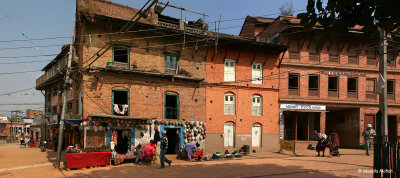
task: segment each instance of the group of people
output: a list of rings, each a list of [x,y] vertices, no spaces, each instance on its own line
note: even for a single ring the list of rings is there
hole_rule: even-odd
[[[22,137],[20,139],[21,144],[25,144],[30,146],[28,147],[34,147],[34,140],[31,136],[29,140],[25,139],[23,134],[20,134],[22,135],[18,137]]]
[[[339,141],[339,137],[335,130],[332,130],[328,137],[326,134],[320,133],[316,130],[314,132],[314,139],[318,141],[318,143],[316,147],[316,152],[317,150],[318,154],[317,156],[321,156],[320,153],[321,151],[324,158],[325,154],[325,148],[328,147],[329,147],[331,156],[340,156],[339,151],[339,145],[340,145]]]
[[[185,146],[185,150],[187,157],[187,159],[191,162],[193,157],[197,159],[194,160],[199,161],[201,161],[203,155],[203,151],[199,149],[200,145],[198,142],[196,144],[192,143],[187,143]]]
[[[149,143],[148,142],[144,148],[142,144],[139,144],[136,148],[136,158],[135,163],[136,165],[139,164],[140,161],[143,162],[146,160],[152,160],[156,155],[156,146],[154,141],[152,139]]]
[[[168,148],[168,139],[166,135],[166,131],[164,131],[162,132],[162,136],[160,139],[160,161],[161,165],[160,169],[166,168],[165,167],[165,163],[166,163],[170,166],[172,162],[172,160],[167,159],[165,156],[166,153]],[[194,156],[198,162],[201,159],[203,155],[203,151],[199,149],[200,145],[199,143],[193,144],[195,143],[187,143],[185,146],[185,150],[189,161],[191,161]],[[148,148],[147,146],[149,143],[146,146],[143,153],[144,155],[142,156],[146,157],[146,153],[148,153],[152,152],[151,151],[150,145]],[[155,145],[153,145],[154,147],[154,155],[155,153]],[[155,143],[154,140],[153,143]]]
[[[325,148],[328,147],[330,148],[330,155],[333,156],[340,156],[338,146],[339,148],[339,137],[337,133],[333,129],[331,132],[328,137],[326,134],[320,133],[319,134],[317,130],[314,131],[314,139],[318,141],[318,143],[316,147],[316,151],[319,152],[317,156],[321,156],[320,153],[321,151],[323,157],[325,153]],[[366,131],[365,129],[362,134],[364,137],[366,148],[366,155],[370,156],[370,148],[371,150],[373,140],[376,135],[376,133],[371,124],[369,124],[368,123]]]

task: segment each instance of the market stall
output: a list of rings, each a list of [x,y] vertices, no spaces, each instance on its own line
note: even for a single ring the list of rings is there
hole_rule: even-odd
[[[75,153],[66,153],[67,168],[69,169],[74,168],[79,168],[97,166],[102,166],[107,165],[109,164],[110,156],[111,152],[107,151],[109,152],[95,152]]]

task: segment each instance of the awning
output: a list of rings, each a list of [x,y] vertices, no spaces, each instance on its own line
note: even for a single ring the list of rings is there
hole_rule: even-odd
[[[127,116],[123,116],[111,115],[88,115],[89,117],[96,118],[109,118],[116,119],[131,120],[150,120],[153,118],[139,118]]]
[[[64,121],[65,125],[75,125],[73,124],[78,125],[82,122],[82,119],[66,119],[64,120],[65,122]]]

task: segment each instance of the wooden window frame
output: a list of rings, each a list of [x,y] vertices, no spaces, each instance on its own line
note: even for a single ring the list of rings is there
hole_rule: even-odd
[[[178,55],[170,53],[166,53],[164,54],[165,58],[165,71],[166,73],[170,73],[173,72],[174,74],[178,72],[179,72],[179,68],[178,63],[179,63],[179,59]],[[167,58],[170,57],[175,57],[176,59],[176,64],[174,65],[175,67],[173,68],[172,66],[172,68],[167,65]]]
[[[288,85],[289,95],[294,95],[299,96],[300,86],[300,74],[298,73],[289,73],[288,76]],[[290,83],[291,76],[297,76],[297,88],[291,88]]]
[[[115,66],[117,66],[121,67],[125,69],[131,69],[129,68],[130,64],[130,47],[126,46],[127,45],[113,44],[112,47],[112,59],[114,63]],[[116,48],[125,48],[127,51],[127,62],[125,62],[115,61],[115,52]]]
[[[164,118],[167,119],[174,119],[179,120],[180,109],[180,105],[179,94],[177,93],[169,92],[165,92],[164,95]],[[167,97],[168,95],[170,96],[174,96],[178,97],[175,99],[177,99],[176,103],[177,107],[175,108],[176,110],[176,114],[177,118],[168,118],[167,115],[167,109],[166,105],[167,101]]]
[[[225,93],[224,96],[224,115],[236,115],[236,98],[235,94],[231,93]],[[228,96],[233,96],[233,102],[232,100],[233,104],[233,113],[230,113],[226,112],[226,106],[230,103],[227,103],[226,98],[226,97],[230,97]]]
[[[252,112],[252,116],[263,116],[263,97],[259,95],[253,95],[252,98]],[[254,104],[255,102],[253,100],[256,99],[258,99],[256,98],[260,99],[260,113],[259,115],[255,115],[253,111],[253,110],[257,109],[254,107],[258,107]]]
[[[130,94],[129,90],[125,89],[112,89],[112,104],[111,102],[112,115],[116,115],[116,113],[114,111],[114,91],[122,91],[127,92],[127,102],[128,108],[126,116],[129,116],[130,114]]]

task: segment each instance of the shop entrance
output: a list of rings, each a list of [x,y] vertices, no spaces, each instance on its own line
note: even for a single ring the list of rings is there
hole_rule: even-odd
[[[119,154],[123,154],[127,153],[127,151],[129,147],[129,139],[127,135],[122,132],[125,130],[116,130],[118,135],[117,138],[117,145],[115,147],[116,152]]]
[[[389,142],[396,143],[397,141],[397,116],[390,116],[389,114],[388,119],[388,138]]]
[[[285,129],[284,132],[285,140],[297,140],[310,141],[314,140],[314,130],[320,130],[320,113],[318,112],[283,112],[284,116],[284,125]]]
[[[165,128],[166,132],[167,132],[166,135],[168,139],[168,148],[166,154],[176,154],[178,153],[179,143],[179,137],[178,132],[179,134],[179,129],[177,128]]]

